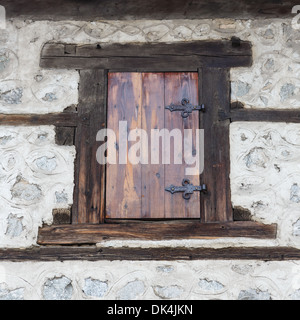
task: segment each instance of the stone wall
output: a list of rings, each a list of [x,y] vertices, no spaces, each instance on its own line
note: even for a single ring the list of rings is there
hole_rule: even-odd
[[[300,107],[300,31],[292,28],[291,19],[258,20],[260,21],[217,19],[210,20],[142,21],[109,21],[89,22],[65,21],[61,22],[8,20],[5,29],[0,31],[0,113],[39,113],[60,112],[65,108],[78,102],[78,72],[73,70],[45,70],[39,68],[39,57],[43,44],[49,41],[83,44],[113,42],[163,42],[214,39],[230,39],[233,35],[252,42],[254,64],[249,68],[231,69],[232,102],[238,101],[248,108],[294,109]],[[203,299],[219,298],[224,299],[279,299],[300,298],[299,267],[299,262],[218,261],[178,262],[88,262],[14,263],[6,262],[0,264],[0,299],[46,299],[50,298],[73,299],[109,298],[114,299],[158,298]],[[277,240],[259,240],[239,238],[207,240],[158,241],[105,241],[100,246],[194,246],[216,247],[239,246],[291,246],[300,248],[300,125],[281,123],[238,122],[230,125],[231,154],[231,178],[232,200],[234,206],[248,209],[253,220],[278,224]],[[52,209],[57,208],[68,208],[72,202],[75,147],[57,146],[54,140],[54,126],[28,127],[14,127],[0,126],[0,248],[21,248],[36,245],[38,226],[52,223]]]
[[[5,262],[0,264],[0,300],[7,299],[95,299],[129,300],[134,299],[161,299],[165,300],[190,299],[205,300],[209,299],[244,300],[300,299],[300,264],[293,262],[226,261],[215,261],[167,262],[163,261],[147,262],[125,261],[103,262],[67,261],[63,262],[29,262],[15,263]]]

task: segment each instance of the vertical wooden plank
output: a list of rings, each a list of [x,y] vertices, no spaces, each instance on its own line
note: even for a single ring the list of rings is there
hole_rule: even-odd
[[[88,167],[90,159],[89,150],[89,117],[91,101],[90,95],[92,94],[93,82],[92,84],[91,78],[92,70],[83,70],[80,72],[79,95],[78,111],[79,117],[79,123],[75,135],[76,156],[75,169],[75,179],[76,183],[74,191],[74,198],[72,210],[72,219],[73,223],[88,223],[88,208],[87,204],[88,202],[89,180]]]
[[[89,196],[88,203],[89,207],[88,216],[88,222],[97,224],[98,222],[104,223],[105,194],[105,175],[106,173],[105,166],[98,163],[96,159],[96,154],[98,146],[96,140],[97,132],[106,127],[106,101],[107,79],[107,70],[100,70],[94,69],[92,76],[95,87],[95,93],[94,100],[90,107],[90,151],[91,155],[89,187]]]
[[[119,158],[121,145],[116,145],[117,157],[117,164],[107,164],[106,205],[106,218],[141,218],[141,164],[132,164],[127,158],[127,164],[119,164]],[[108,107],[107,122],[108,128],[113,130],[116,133],[117,143],[128,139],[124,134],[119,132],[119,121],[127,121],[127,136],[130,131],[141,127],[141,88],[142,84],[141,77],[141,73],[108,73]],[[128,142],[127,152],[133,145],[137,142]]]
[[[101,195],[103,186],[100,179],[103,179],[103,170],[96,160],[96,135],[98,130],[105,125],[105,104],[104,100],[105,92],[105,70],[82,70],[80,73],[79,96],[78,112],[79,116],[79,123],[75,135],[75,144],[77,153],[75,163],[75,178],[76,184],[74,190],[74,197],[72,209],[72,223],[99,223],[100,219],[101,206],[103,206],[104,200]]]
[[[204,100],[203,93],[203,86],[204,88],[203,82],[204,78],[203,73],[203,68],[198,68],[198,91],[199,103],[202,104]],[[205,146],[206,140],[204,126],[204,117],[206,112],[200,112],[199,115],[199,128],[204,131],[204,146],[202,152],[204,152],[204,157],[203,170],[205,170],[205,151],[206,147]],[[204,210],[204,205],[205,193],[204,195],[202,194],[200,198],[200,219],[203,223],[205,221]],[[199,177],[201,185],[205,184],[204,179],[203,172],[201,172]]]
[[[202,196],[203,204],[203,213],[201,218],[203,222],[217,222],[232,221],[232,212],[230,196],[230,182],[229,178],[230,174],[229,143],[229,120],[219,121],[218,116],[219,112],[229,112],[230,94],[230,75],[228,69],[210,68],[204,68],[202,81],[203,85],[203,102],[206,106],[206,110],[202,117],[202,125],[204,129],[205,139],[205,152],[204,171],[201,177],[201,182],[207,184],[208,192]]]
[[[164,73],[142,73],[142,129],[146,131],[149,139],[148,152],[148,164],[142,164],[142,218],[164,218],[164,197],[165,193],[164,188],[164,166],[161,161],[162,147],[160,142],[158,150],[160,156],[158,165],[151,163],[151,142],[154,143],[151,139],[151,129],[156,129],[160,130],[164,128]]]
[[[193,137],[195,137],[195,129],[199,128],[199,116],[198,112],[194,112],[186,118],[181,118],[181,112],[170,112],[169,110],[165,110],[165,128],[169,130],[180,129],[182,136],[182,152],[181,156],[182,160],[182,164],[174,164],[174,144],[172,140],[171,145],[171,163],[165,165],[165,186],[174,185],[181,186],[183,178],[188,178],[195,186],[200,184],[199,175],[187,176],[185,174],[185,168],[188,167],[185,163],[184,156],[184,144],[183,146],[184,129],[193,129]],[[165,73],[165,105],[176,104],[181,104],[181,100],[185,98],[189,99],[190,103],[194,104],[198,104],[198,73]],[[172,194],[168,192],[165,192],[165,218],[200,218],[200,192],[194,192],[194,193],[189,200],[184,200],[181,193]],[[195,139],[193,139],[193,150],[195,147]]]

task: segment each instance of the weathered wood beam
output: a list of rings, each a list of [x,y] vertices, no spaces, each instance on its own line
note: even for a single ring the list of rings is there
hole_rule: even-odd
[[[81,224],[50,226],[45,226],[39,229],[38,240],[38,244],[45,245],[70,244],[94,244],[103,241],[103,239],[128,239],[151,240],[190,239],[225,237],[240,237],[263,238],[276,238],[277,224],[266,225],[257,222],[247,221],[241,221],[221,223],[203,223],[191,221],[175,221],[153,222],[143,221],[142,223],[138,223],[130,222],[119,224],[108,224],[106,223],[97,225],[93,224]]]
[[[200,19],[223,18],[243,19],[254,18],[290,18],[291,8],[300,2],[296,0],[268,0],[260,1],[238,0],[224,1],[226,0],[216,0],[212,1],[202,0],[193,1],[187,0],[154,0],[150,1],[146,0],[96,0],[92,1],[72,0],[32,0],[25,4],[25,0],[2,0],[1,5],[5,6],[8,18],[43,20],[47,19],[54,20],[108,20],[157,19]]]
[[[229,120],[219,121],[218,116],[218,111],[221,110],[226,113],[230,107],[230,73],[228,69],[207,68],[203,68],[201,85],[202,97],[201,102],[207,107],[204,113],[200,114],[201,120],[201,129],[204,129],[205,135],[205,139],[204,152],[205,156],[204,161],[204,170],[201,176],[201,183],[208,185],[208,192],[201,194],[201,198],[203,202],[202,221],[206,222],[233,221],[231,204],[230,179],[230,163]]]
[[[268,122],[275,122],[296,123],[300,123],[300,109],[295,110],[279,109],[280,110],[272,109],[232,109],[231,111],[226,113],[222,112],[219,113],[219,120],[223,121],[224,120],[230,119],[231,122],[242,121],[247,121]]]
[[[82,246],[46,246],[44,247],[36,247],[24,249],[0,249],[0,261],[10,261],[14,262],[31,261],[70,261],[83,260],[87,261],[116,260],[132,260],[141,261],[154,260],[158,261],[185,260],[189,261],[194,260],[252,260],[277,261],[300,260],[300,250],[292,247],[240,247],[210,248],[190,248],[182,247],[172,248],[168,247],[152,248],[134,248],[123,247],[119,248],[90,246],[86,247]]]
[[[207,67],[226,67],[250,66],[252,63],[252,47],[250,42],[239,41],[233,45],[233,42],[228,40],[220,41],[198,41],[167,44],[163,43],[147,44],[149,43],[135,44],[117,44],[85,45],[81,46],[58,43],[49,43],[45,44],[42,50],[40,64],[41,68],[61,68],[86,69],[101,68],[110,70],[143,71],[196,71],[199,66],[204,65]]]
[[[78,123],[78,117],[77,113],[65,112],[67,113],[61,113],[39,114],[0,114],[0,125],[15,126],[27,126],[48,125],[53,125],[57,127],[76,127]]]
[[[232,41],[224,40],[201,40],[203,41],[181,42],[175,42],[171,44],[161,43],[139,43],[131,44],[126,43],[122,44],[118,43],[112,44],[97,44],[79,45],[59,43],[46,43],[42,50],[42,57],[60,57],[64,56],[71,57],[95,57],[99,58],[112,57],[145,57],[169,55],[180,56],[212,56],[216,57],[235,56],[252,56],[251,43],[246,41],[240,41],[233,46]],[[172,48],[172,52],[170,52],[170,48]]]
[[[72,223],[99,223],[104,215],[105,170],[105,166],[99,164],[96,160],[96,153],[98,146],[96,139],[97,132],[101,129],[106,127],[106,71],[104,70],[94,69],[96,70],[80,70],[79,99],[78,110],[80,119],[84,119],[78,125],[75,135],[75,144],[77,152],[75,166],[75,185],[72,212]]]

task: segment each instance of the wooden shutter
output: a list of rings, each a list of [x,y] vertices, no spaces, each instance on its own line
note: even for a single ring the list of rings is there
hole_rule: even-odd
[[[181,112],[171,112],[164,107],[171,104],[180,104],[183,98],[188,98],[191,104],[198,105],[198,73],[108,73],[108,110],[107,127],[116,131],[117,141],[120,141],[119,128],[119,121],[127,121],[128,131],[140,128],[146,131],[148,135],[148,164],[133,164],[129,162],[125,164],[107,164],[106,212],[106,218],[120,218],[124,219],[133,218],[200,218],[200,192],[195,192],[189,200],[184,200],[181,193],[172,194],[165,191],[165,187],[171,185],[181,185],[183,178],[187,178],[195,185],[199,185],[200,181],[199,176],[185,176],[185,164],[183,152],[181,153],[182,164],[174,164],[174,144],[171,138],[170,146],[171,164],[163,164],[161,158],[158,164],[151,164],[151,154],[150,145],[151,129],[168,129],[170,133],[174,129],[179,129],[183,138],[185,129],[193,129],[193,149],[195,149],[195,138],[196,130],[199,126],[199,112],[194,112],[186,118],[182,118]],[[128,141],[128,150],[136,143]],[[164,151],[160,143],[160,157]],[[117,144],[117,160],[120,151]],[[184,152],[183,139],[182,141],[182,150]]]

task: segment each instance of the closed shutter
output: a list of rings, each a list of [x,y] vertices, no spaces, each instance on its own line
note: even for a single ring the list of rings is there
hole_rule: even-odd
[[[108,94],[107,127],[116,133],[116,149],[117,159],[116,164],[107,163],[106,202],[106,218],[117,219],[155,219],[168,218],[172,219],[185,218],[200,218],[200,192],[191,193],[189,200],[184,199],[181,192],[175,193],[168,192],[164,189],[172,185],[181,186],[184,178],[189,179],[190,183],[197,187],[200,183],[199,174],[186,176],[186,169],[194,166],[186,163],[186,157],[188,152],[195,154],[196,146],[196,129],[199,129],[199,111],[190,113],[188,117],[183,118],[180,111],[172,112],[164,107],[172,104],[180,105],[183,99],[188,99],[190,104],[198,105],[198,72],[178,73],[108,73]],[[164,136],[165,142],[160,137],[159,150],[159,159],[154,158],[151,147],[154,143],[153,128],[158,133],[165,128],[170,134]],[[136,159],[141,160],[136,163],[127,158],[127,163],[124,163],[124,143],[127,143],[126,153],[136,150]],[[185,149],[184,138],[186,134],[185,129],[192,129],[192,145]],[[127,134],[130,140],[137,132],[137,140],[127,142],[124,132],[120,132],[120,121],[127,124]],[[166,164],[167,156],[163,161],[162,154],[167,155],[168,147],[170,141],[170,164]],[[148,136],[139,135],[137,129],[144,129]],[[173,132],[177,138],[171,137]],[[118,163],[120,158],[123,164]],[[179,142],[178,136],[182,138]]]

